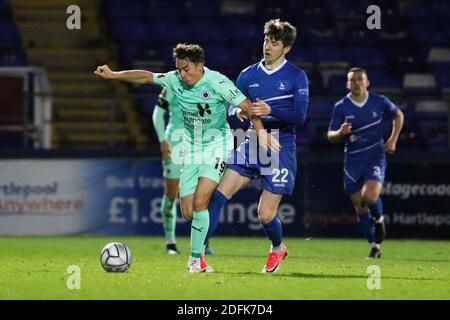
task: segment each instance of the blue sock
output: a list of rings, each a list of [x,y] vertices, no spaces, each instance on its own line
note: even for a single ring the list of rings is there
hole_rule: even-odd
[[[364,236],[365,236],[369,243],[373,243],[375,240],[375,224],[372,217],[369,211],[367,214],[359,215],[358,216],[358,222],[361,227]]]
[[[264,229],[267,236],[272,242],[272,247],[277,247],[281,245],[282,241],[282,227],[281,222],[277,216],[273,220],[266,224],[263,224]]]
[[[369,207],[370,209],[371,214],[377,221],[383,214],[382,201],[380,196],[377,200],[373,205]]]
[[[216,189],[213,193],[210,200],[208,208],[210,221],[209,228],[204,244],[206,245],[209,240],[209,239],[214,233],[217,228],[220,218],[221,209],[228,200],[220,191]]]

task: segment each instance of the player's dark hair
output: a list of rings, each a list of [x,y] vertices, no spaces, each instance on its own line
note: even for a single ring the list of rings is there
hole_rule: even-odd
[[[264,35],[270,39],[277,41],[281,40],[285,48],[286,47],[291,47],[296,39],[297,33],[297,29],[287,21],[280,21],[280,19],[273,19],[265,23],[264,28]]]
[[[366,78],[367,76],[367,72],[364,68],[360,67],[353,67],[348,71],[347,75],[348,74],[351,72],[360,72],[366,74]]]
[[[200,63],[204,63],[205,61],[203,48],[199,45],[195,44],[188,44],[180,43],[176,45],[177,46],[173,49],[173,53],[172,53],[174,60],[179,59],[187,59],[193,63],[197,64]]]

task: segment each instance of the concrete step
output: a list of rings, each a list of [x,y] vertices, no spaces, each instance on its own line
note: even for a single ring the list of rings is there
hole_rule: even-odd
[[[57,93],[60,92],[68,94],[69,93],[86,93],[101,92],[106,93],[112,91],[112,87],[109,83],[100,81],[96,82],[88,83],[60,83],[51,81],[53,92]]]
[[[120,144],[121,145],[130,145],[134,142],[131,136],[124,134],[117,134],[113,135],[107,134],[76,134],[67,133],[69,134],[57,135],[53,135],[52,140],[52,144],[59,146],[80,146],[84,147],[101,146],[107,146]]]
[[[110,59],[110,53],[105,49],[95,49],[73,48],[31,48],[27,50],[27,55],[29,59],[45,61],[63,61],[67,64],[69,60],[74,62],[78,61],[88,61],[97,60],[106,61]]]
[[[53,133],[58,136],[63,135],[72,134],[109,135],[123,134],[128,135],[130,134],[130,130],[125,123],[113,123],[91,122],[92,123],[84,122],[80,122],[76,123],[72,122],[56,122],[52,124]]]
[[[53,112],[53,121],[57,122],[61,121],[78,123],[83,122],[102,122],[107,123],[113,120],[117,122],[121,122],[125,120],[125,116],[123,113],[119,112],[113,114],[108,110],[61,110],[55,109]]]

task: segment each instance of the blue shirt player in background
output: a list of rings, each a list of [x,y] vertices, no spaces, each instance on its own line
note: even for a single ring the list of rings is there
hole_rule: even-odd
[[[403,124],[404,116],[397,106],[385,97],[368,91],[369,83],[367,72],[362,68],[351,68],[347,75],[347,89],[351,92],[335,104],[333,111],[328,133],[328,140],[335,143],[345,139],[344,178],[344,189],[349,195],[358,215],[358,221],[371,247],[369,258],[381,258],[381,244],[385,236],[385,229],[382,206],[380,195],[385,177],[386,163],[386,153],[391,154],[395,152],[398,138]],[[388,140],[384,143],[382,126],[385,119],[391,119],[393,123],[392,131]]]
[[[209,207],[210,217],[210,227],[207,239],[212,235],[218,224],[221,209],[227,200],[244,187],[253,179],[258,178],[263,190],[259,200],[258,209],[258,216],[268,237],[272,243],[263,272],[276,272],[281,262],[287,255],[287,249],[282,240],[282,227],[281,222],[277,215],[277,208],[284,194],[291,195],[293,190],[297,167],[295,127],[304,123],[306,116],[309,99],[308,80],[305,72],[285,59],[285,55],[290,51],[297,34],[296,28],[287,22],[278,19],[268,21],[264,26],[263,60],[244,69],[238,77],[236,85],[252,102],[251,113],[261,117],[265,128],[278,130],[281,149],[278,155],[278,164],[264,165],[260,159],[256,160],[257,149],[256,136],[250,127],[245,138],[228,162],[226,171],[217,189],[213,194]],[[241,119],[246,117],[239,108],[234,110]]]

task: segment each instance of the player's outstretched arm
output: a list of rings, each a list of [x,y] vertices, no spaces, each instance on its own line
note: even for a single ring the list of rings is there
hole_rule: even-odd
[[[398,138],[404,122],[404,116],[402,111],[398,109],[396,116],[394,117],[392,131],[391,135],[384,145],[384,151],[389,154],[393,154],[396,150],[396,146]]]
[[[251,109],[252,103],[247,99],[242,101],[238,106],[246,116],[249,116],[251,122],[252,122],[257,134],[260,143],[263,147],[271,149],[278,152],[281,148],[281,147],[277,139],[274,138],[271,134],[267,134],[262,121],[260,117],[255,115],[251,113]]]
[[[116,71],[112,71],[107,65],[98,66],[93,73],[105,79],[115,79],[129,82],[134,83],[142,84],[149,83],[153,83],[153,73],[149,71],[141,70],[134,70]]]
[[[328,131],[327,136],[328,140],[333,143],[337,143],[338,142],[346,135],[350,134],[352,129],[352,124],[348,122],[345,121],[340,127],[338,130],[334,131]]]

